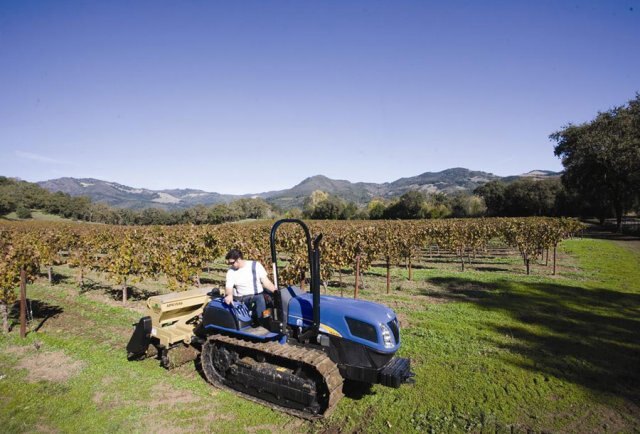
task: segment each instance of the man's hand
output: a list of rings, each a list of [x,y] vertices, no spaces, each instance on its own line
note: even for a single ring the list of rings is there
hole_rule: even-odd
[[[224,296],[224,302],[229,305],[231,305],[233,301],[233,295],[234,294],[230,293]]]

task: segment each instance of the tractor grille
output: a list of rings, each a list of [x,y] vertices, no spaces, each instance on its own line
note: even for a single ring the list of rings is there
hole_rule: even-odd
[[[391,330],[395,339],[395,343],[397,344],[400,342],[399,339],[399,330],[397,318],[395,318],[395,319],[387,323],[387,324]]]

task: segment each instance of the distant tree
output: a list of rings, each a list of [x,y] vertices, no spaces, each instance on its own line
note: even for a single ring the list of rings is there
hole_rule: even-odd
[[[507,185],[505,191],[503,215],[512,216],[551,216],[557,214],[556,207],[556,203],[558,194],[561,189],[561,183],[557,180],[534,180],[524,178]]]
[[[616,229],[619,231],[623,214],[637,202],[640,191],[640,93],[626,105],[614,108],[606,112],[601,112],[590,122],[579,125],[569,125],[549,136],[558,143],[554,151],[556,156],[562,158],[562,163],[565,169],[562,180],[566,187],[576,191],[584,197],[612,205],[616,218]]]
[[[256,219],[260,219],[269,217],[271,213],[271,207],[264,199],[260,198],[244,198],[233,202],[233,205],[238,208],[242,218]]]
[[[150,207],[141,210],[137,219],[136,218],[137,224],[144,225],[165,225],[170,223],[170,214],[166,211],[158,208]]]
[[[16,214],[18,218],[23,219],[28,219],[32,218],[31,210],[28,208],[23,204],[19,204],[16,209]]]
[[[91,209],[92,221],[95,222],[110,224],[118,224],[118,216],[117,211],[113,208],[103,203],[93,203]]]
[[[240,218],[239,210],[226,204],[216,204],[208,209],[207,218],[207,222],[211,224],[218,224],[233,221],[241,219]]]
[[[343,209],[339,218],[342,219],[347,220],[354,219],[359,210],[358,211],[358,206],[353,202],[348,202],[347,204],[343,206]]]
[[[384,218],[391,219],[417,219],[426,217],[423,213],[423,206],[426,200],[425,196],[422,192],[416,191],[408,191],[401,196],[398,201],[395,202],[386,208],[383,214]]]
[[[21,219],[30,219],[31,217],[31,210],[22,204],[21,204],[16,207],[16,215]]]
[[[309,216],[312,219],[327,219],[336,220],[344,217],[345,204],[340,199],[334,196],[330,196],[326,199],[321,201],[315,206],[313,210]]]
[[[65,217],[69,217],[74,219],[83,220],[89,220],[91,212],[91,198],[84,196],[78,196],[74,197],[70,197],[66,209],[63,213]]]
[[[136,224],[136,213],[132,210],[123,208],[117,210],[117,224],[122,225],[132,225]]]
[[[383,201],[379,199],[374,199],[370,201],[367,207],[368,213],[368,217],[373,220],[382,219],[384,214],[385,209],[385,205]]]
[[[325,201],[329,198],[329,194],[321,190],[314,190],[310,196],[306,197],[303,203],[303,216],[309,217],[313,214],[315,209],[319,203]]]
[[[504,208],[506,184],[504,182],[495,180],[497,181],[490,181],[474,190],[474,194],[475,194],[483,198],[487,209],[487,215],[492,216],[497,216],[504,215]]]
[[[451,200],[451,213],[452,217],[477,217],[485,214],[487,208],[483,199],[479,196],[460,192],[452,195]]]
[[[299,219],[303,218],[303,213],[301,212],[303,211],[298,208],[293,208],[291,209],[286,211],[283,215],[284,218],[294,218]]]
[[[11,196],[2,194],[2,190],[0,188],[0,215],[4,215],[9,213],[16,210],[16,204],[12,197]]]
[[[467,203],[467,216],[472,217],[478,217],[482,216],[486,214],[487,208],[483,198],[477,195],[469,195]]]
[[[49,196],[48,200],[43,204],[42,208],[45,212],[56,215],[60,215],[65,208],[70,199],[70,196],[62,192],[55,192]]]

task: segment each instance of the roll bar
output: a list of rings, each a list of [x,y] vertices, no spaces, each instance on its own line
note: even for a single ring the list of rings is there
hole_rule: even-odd
[[[320,326],[320,254],[319,245],[323,234],[319,234],[312,242],[311,234],[307,226],[302,220],[296,219],[282,219],[275,222],[271,229],[270,238],[270,244],[273,269],[274,284],[278,289],[278,271],[276,245],[276,233],[278,228],[284,223],[294,223],[300,225],[303,229],[306,237],[307,251],[310,268],[310,284],[313,300],[313,324],[311,328],[303,333],[298,339],[302,341],[317,336]],[[286,323],[286,317],[282,319]]]

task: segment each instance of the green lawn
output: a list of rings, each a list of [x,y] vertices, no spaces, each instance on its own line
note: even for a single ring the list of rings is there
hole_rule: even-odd
[[[132,325],[141,315],[143,301],[133,301],[125,308],[111,298],[119,295],[99,285],[80,293],[67,267],[55,268],[61,279],[51,286],[44,279],[28,287],[36,315],[33,327],[41,326],[23,341],[17,335],[17,328],[8,336],[0,337],[0,424],[5,432],[138,432],[181,431],[204,432],[466,432],[640,432],[640,252],[607,240],[575,239],[561,244],[559,274],[553,277],[548,266],[536,265],[527,277],[518,258],[484,258],[462,273],[454,263],[427,262],[414,270],[412,283],[406,280],[406,270],[394,269],[391,295],[385,294],[384,268],[373,268],[366,273],[361,297],[388,304],[398,312],[403,326],[401,355],[412,357],[417,384],[396,389],[375,386],[366,391],[349,386],[335,413],[327,420],[313,424],[286,416],[208,386],[191,363],[169,372],[159,367],[157,361],[126,362],[124,350]],[[204,279],[219,280],[223,270],[218,268]],[[339,294],[341,289],[329,286],[329,294]],[[353,276],[344,276],[344,281],[352,285]],[[353,286],[343,289],[351,297]]]

